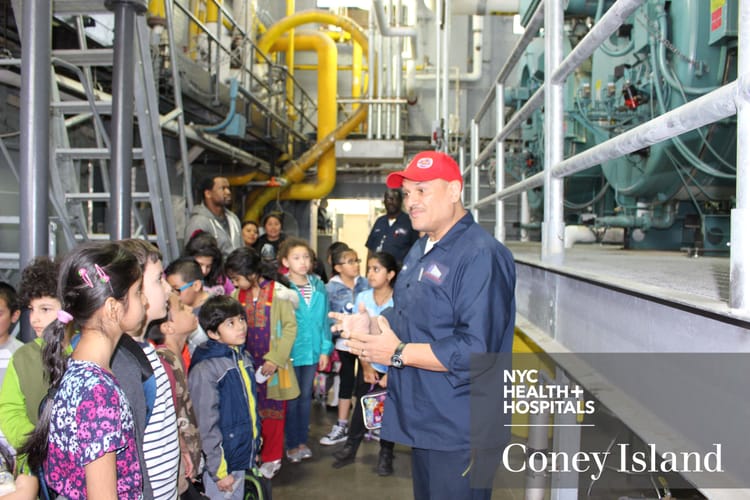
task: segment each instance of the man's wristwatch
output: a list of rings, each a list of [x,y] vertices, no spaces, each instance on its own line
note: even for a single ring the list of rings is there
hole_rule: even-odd
[[[390,361],[392,367],[399,369],[404,367],[404,361],[402,357],[402,352],[407,344],[402,341],[397,347],[392,356]]]

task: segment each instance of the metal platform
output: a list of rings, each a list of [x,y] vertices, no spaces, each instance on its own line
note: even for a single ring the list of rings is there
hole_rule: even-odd
[[[681,355],[689,360],[706,359],[709,365],[714,353],[723,353],[729,366],[743,366],[744,353],[750,352],[750,319],[734,314],[727,305],[729,290],[729,259],[716,257],[691,258],[677,252],[629,251],[610,246],[580,246],[567,250],[564,264],[556,266],[542,263],[538,243],[508,243],[517,264],[517,327],[553,359],[566,375],[585,388],[637,435],[660,450],[690,449],[691,444],[710,434],[721,435],[725,426],[723,416],[745,414],[744,397],[732,397],[746,392],[746,376],[732,377],[690,361],[682,364],[679,394],[668,394],[689,405],[698,401],[716,417],[712,421],[693,409],[680,412],[680,419],[669,418],[678,409],[662,392],[654,396],[652,388],[661,376],[660,359],[666,359],[666,353],[694,353],[690,354],[671,354],[670,364]],[[625,366],[623,372],[639,379],[639,383],[628,386],[610,382],[607,366],[594,367],[589,362],[597,356],[590,353],[618,353],[600,358],[614,360],[642,358],[643,362]],[[710,498],[746,498],[750,491],[730,475],[723,484],[736,484],[735,489],[717,489],[702,485],[700,476],[688,473],[683,476]],[[580,433],[569,435],[555,444],[555,450],[579,451]],[[573,487],[558,498],[577,498],[577,493]],[[724,435],[714,442],[735,443],[735,438]]]

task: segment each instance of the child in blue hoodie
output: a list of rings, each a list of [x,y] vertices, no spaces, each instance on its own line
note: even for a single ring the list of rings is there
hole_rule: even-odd
[[[331,252],[331,261],[333,276],[326,285],[329,298],[329,308],[331,312],[354,312],[355,300],[358,294],[370,288],[367,280],[360,275],[360,260],[355,250],[347,247],[341,247]],[[334,344],[341,362],[338,411],[337,412],[337,423],[333,425],[331,431],[320,439],[320,444],[327,446],[338,444],[346,441],[348,436],[348,422],[355,382],[355,370],[356,356],[351,353],[343,338],[338,338]]]
[[[296,238],[288,238],[281,244],[278,255],[282,265],[288,269],[288,277],[292,288],[299,296],[299,305],[296,310],[297,334],[291,353],[295,372],[300,390],[300,396],[288,402],[286,426],[287,458],[294,463],[313,456],[307,444],[312,396],[313,380],[317,369],[323,369],[328,363],[329,356],[333,348],[328,317],[328,299],[325,286],[319,278],[312,273],[313,264],[312,251],[306,241]]]
[[[236,299],[223,295],[209,298],[202,307],[199,316],[200,324],[210,339],[194,351],[189,374],[189,390],[193,401],[206,460],[206,471],[204,475],[205,494],[211,498],[228,498],[240,500],[244,497],[244,476],[247,469],[254,467],[260,439],[260,420],[258,416],[252,358],[244,349],[247,332],[245,310]]]

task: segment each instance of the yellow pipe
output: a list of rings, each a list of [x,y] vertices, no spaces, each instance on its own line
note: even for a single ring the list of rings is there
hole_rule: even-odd
[[[157,25],[164,26],[166,25],[166,9],[165,5],[164,0],[149,0],[148,5],[147,23],[151,28]]]
[[[294,64],[295,42],[294,29],[290,29],[288,35],[288,46],[286,52],[286,63],[288,70],[289,77],[286,82],[287,100],[287,117],[290,122],[294,122],[296,118],[295,108],[293,107],[294,99]],[[286,15],[289,16],[293,15],[295,10],[295,0],[287,0],[287,8]],[[293,141],[290,137],[287,149],[290,154],[294,155],[293,146]]]
[[[367,117],[367,105],[363,105],[343,123],[326,134],[325,138],[304,154],[299,159],[288,164],[282,178],[288,182],[299,182],[305,177],[305,173],[315,162],[319,162],[317,181],[310,183],[292,185],[281,193],[284,199],[299,199],[309,200],[325,197],[335,186],[336,171],[335,152],[333,148],[336,140],[343,139]],[[352,20],[321,11],[304,11],[283,19],[268,29],[258,44],[260,51],[268,53],[271,47],[285,32],[294,27],[310,23],[317,23],[337,26],[350,33],[354,41],[366,52],[368,47],[368,41],[362,29]],[[265,205],[276,198],[281,188],[274,188],[265,190],[247,209],[245,218],[259,218]],[[321,96],[319,87],[318,105],[327,99],[335,100],[335,93]],[[321,71],[332,70],[321,66]],[[321,125],[319,121],[318,130],[321,135]]]
[[[362,74],[362,59],[363,55],[362,48],[357,42],[353,42],[352,65],[352,89],[351,94],[354,99],[360,97],[361,93],[362,82],[361,78]],[[359,104],[354,104],[353,109],[355,110],[359,108]]]

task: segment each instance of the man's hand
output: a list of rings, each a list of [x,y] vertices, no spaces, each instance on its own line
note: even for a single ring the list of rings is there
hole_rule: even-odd
[[[331,328],[332,332],[336,333],[351,332],[358,332],[369,333],[371,326],[371,320],[363,303],[360,303],[358,311],[352,314],[331,312],[329,313],[329,317],[336,320],[336,322]]]
[[[379,334],[363,333],[360,331],[342,332],[342,337],[347,339],[347,344],[351,350],[352,354],[359,355],[365,362],[375,362],[389,366],[391,357],[399,344],[400,340],[392,330],[386,318],[382,316],[378,316],[375,321]]]

